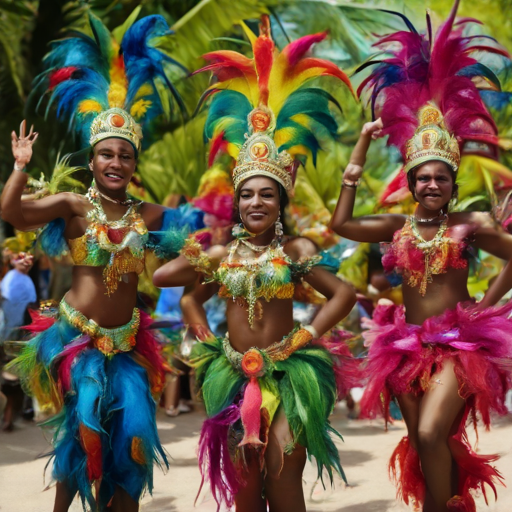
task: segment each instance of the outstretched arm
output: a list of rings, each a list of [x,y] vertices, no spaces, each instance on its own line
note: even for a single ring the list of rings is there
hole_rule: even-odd
[[[343,175],[342,187],[339,199],[331,221],[331,228],[340,235],[349,239],[361,242],[377,242],[391,240],[394,232],[402,227],[404,221],[402,215],[380,215],[366,216],[354,219],[353,214],[357,187],[363,173],[363,168],[366,161],[366,156],[371,140],[379,137],[382,127],[382,122],[379,117],[377,121],[365,124]]]
[[[11,135],[13,156],[15,160],[14,169],[5,186],[0,199],[0,207],[2,214],[2,218],[20,230],[30,230],[41,226],[59,217],[63,217],[66,222],[74,215],[85,215],[88,208],[86,199],[79,195],[68,193],[58,194],[37,200],[27,201],[22,201],[22,195],[28,179],[25,169],[32,157],[32,147],[38,136],[37,132],[33,132],[33,126],[26,136],[26,121],[21,122],[19,138],[13,130]]]
[[[227,255],[227,249],[222,246],[213,246],[204,253],[201,249],[199,242],[190,242],[182,251],[182,255],[175,259],[168,262],[155,271],[153,275],[153,284],[158,287],[190,286],[194,284],[200,272],[197,267],[208,267],[208,271],[210,272],[217,268],[220,262]],[[188,255],[187,257],[183,255],[184,249]]]

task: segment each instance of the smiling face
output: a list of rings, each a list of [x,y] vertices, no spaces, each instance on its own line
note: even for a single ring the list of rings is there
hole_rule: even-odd
[[[278,183],[271,178],[258,176],[248,179],[241,185],[238,205],[241,219],[247,230],[255,234],[261,234],[265,232],[274,225],[278,218],[280,211],[280,197]]]
[[[438,211],[447,205],[454,194],[454,174],[447,164],[443,162],[434,160],[425,163],[415,170],[409,172],[415,172],[413,190],[415,198],[423,208],[434,211]]]
[[[108,138],[97,143],[93,149],[93,156],[90,163],[92,168],[97,187],[102,192],[112,196],[113,195],[124,194],[129,183],[135,171],[137,160],[136,160],[134,147],[128,141],[118,138]]]

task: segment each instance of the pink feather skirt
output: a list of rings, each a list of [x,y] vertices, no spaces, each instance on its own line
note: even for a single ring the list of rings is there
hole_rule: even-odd
[[[390,422],[389,405],[392,397],[407,393],[421,394],[427,390],[433,377],[447,360],[453,362],[459,385],[459,395],[466,400],[464,414],[456,433],[447,441],[458,468],[458,494],[450,499],[447,505],[449,511],[475,512],[474,491],[486,493],[486,486],[490,486],[496,497],[496,485],[504,480],[492,463],[498,459],[498,455],[479,455],[472,449],[466,431],[466,424],[470,417],[476,429],[477,416],[481,417],[485,427],[489,428],[491,413],[506,414],[505,398],[508,390],[512,388],[512,321],[509,317],[512,310],[512,302],[500,307],[492,307],[478,313],[473,303],[459,303],[455,309],[428,319],[421,325],[408,324],[405,319],[405,307],[383,302],[377,306],[372,319],[364,323],[368,329],[363,335],[369,351],[365,372],[368,383],[361,402],[362,417],[382,416]],[[397,487],[397,496],[419,509],[425,498],[425,481],[417,452],[410,443],[408,437],[404,437],[392,455],[389,469]]]
[[[480,312],[476,311],[474,303],[458,303],[454,310],[448,310],[441,315],[429,318],[421,325],[415,325],[405,322],[405,307],[386,303],[379,303],[371,320],[366,320],[364,326],[368,328],[363,334],[369,353],[365,372],[368,382],[361,404],[362,416],[371,418],[382,415],[389,422],[389,404],[392,397],[406,393],[422,394],[428,387],[432,376],[443,367],[444,360],[452,360],[459,383],[459,394],[471,404],[473,414],[478,412],[487,428],[490,423],[490,413],[506,414],[505,397],[508,390],[512,388],[512,321],[509,317],[512,310],[512,301],[500,307],[492,307]]]

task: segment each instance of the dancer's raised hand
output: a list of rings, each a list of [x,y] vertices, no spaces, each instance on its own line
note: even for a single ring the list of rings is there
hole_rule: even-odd
[[[361,133],[363,135],[371,135],[372,139],[376,139],[380,137],[382,132],[383,126],[382,119],[379,117],[376,121],[370,122],[364,124]]]
[[[38,136],[38,133],[33,131],[33,124],[27,136],[26,133],[26,120],[23,120],[20,125],[20,132],[18,137],[14,130],[11,135],[12,143],[12,150],[15,161],[15,170],[24,170],[25,166],[30,162],[32,155],[32,147]]]

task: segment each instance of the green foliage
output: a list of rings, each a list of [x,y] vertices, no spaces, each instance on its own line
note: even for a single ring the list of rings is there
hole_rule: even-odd
[[[172,132],[165,133],[159,141],[155,142],[152,146],[142,153],[138,166],[138,174],[151,199],[156,202],[163,203],[165,198],[171,194],[178,194],[192,197],[196,194],[200,179],[206,170],[206,148],[203,141],[202,133],[205,119],[205,114],[191,120],[185,125],[178,128]]]
[[[230,49],[250,53],[250,47],[237,23],[244,19],[255,31],[260,14],[270,12],[274,38],[279,48],[305,34],[329,30],[329,38],[313,50],[317,56],[335,61],[349,73],[371,53],[376,36],[405,27],[401,19],[377,9],[387,9],[405,13],[419,28],[424,28],[425,6],[429,6],[443,18],[448,12],[452,3],[438,0],[254,0],[85,0],[0,0],[0,181],[5,181],[12,168],[10,148],[10,132],[26,114],[33,118],[33,112],[23,113],[23,104],[33,78],[41,69],[41,62],[49,41],[74,30],[89,31],[86,14],[91,11],[112,29],[122,26],[129,16],[159,14],[165,17],[176,33],[161,40],[159,47],[192,71],[202,66],[201,55],[214,49]],[[153,201],[161,202],[171,193],[193,196],[196,192],[200,177],[206,169],[206,148],[203,141],[202,130],[205,117],[204,113],[186,123],[178,116],[155,126],[154,143],[142,154],[138,168],[139,175]],[[339,115],[339,141],[320,157],[316,169],[309,163],[299,174],[298,183],[307,190],[314,191],[319,201],[332,211],[338,195],[342,171],[368,114],[361,104],[348,96],[339,86],[326,84],[329,90],[343,106],[343,113]],[[378,141],[370,148],[364,181],[358,193],[357,213],[370,213],[383,186],[383,177],[396,167],[397,158],[384,145],[384,141]],[[74,150],[64,128],[53,122],[36,118],[36,128],[40,133],[30,171],[35,175],[43,173],[48,182],[58,153]],[[512,48],[511,21],[504,15],[512,0],[462,0],[459,14],[481,18],[495,37],[508,48]],[[193,112],[202,93],[208,85],[207,73],[186,78],[170,73],[183,97],[189,113]],[[508,110],[497,113],[504,138],[510,140]],[[355,76],[352,81],[357,84],[363,77]],[[115,35],[120,39],[123,28],[119,28]]]

